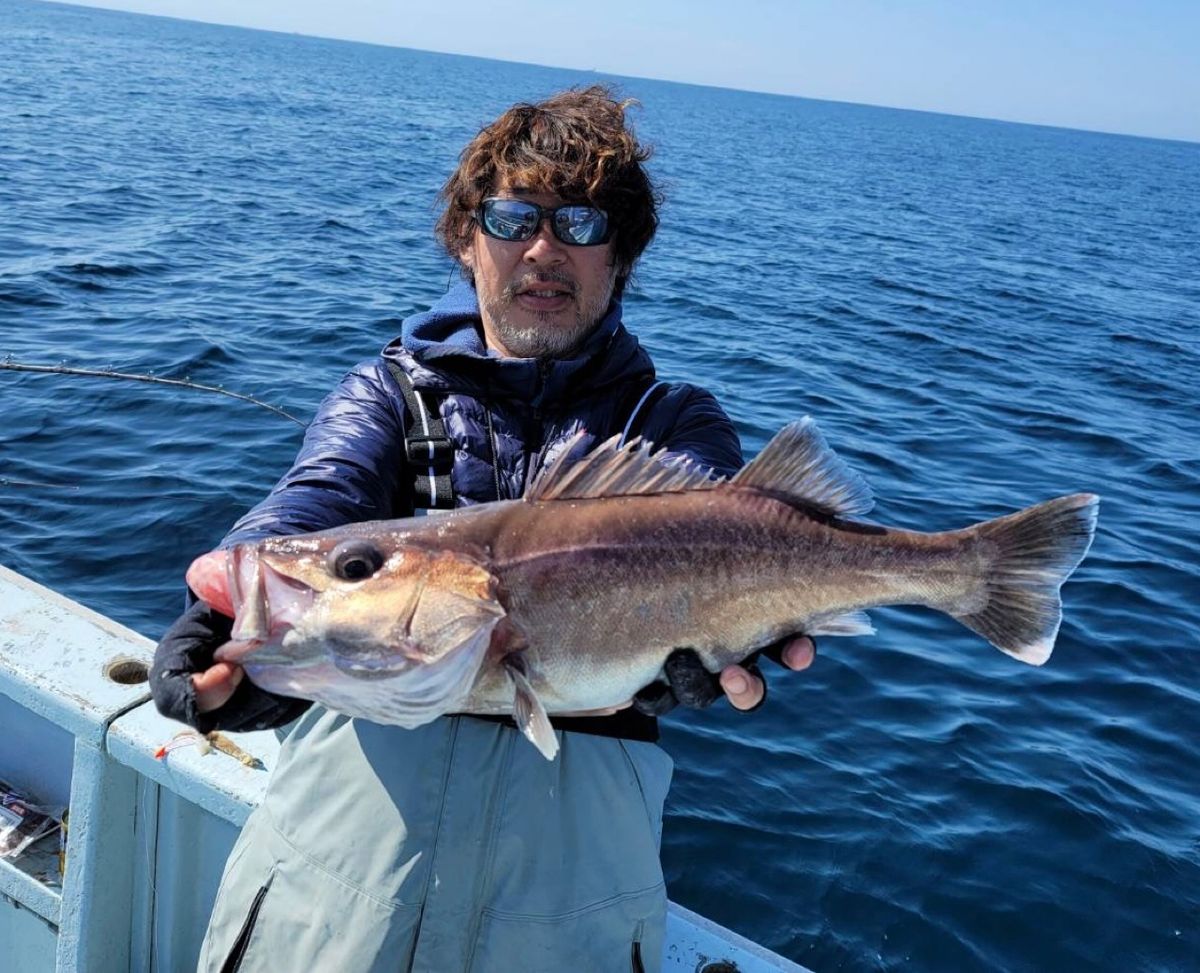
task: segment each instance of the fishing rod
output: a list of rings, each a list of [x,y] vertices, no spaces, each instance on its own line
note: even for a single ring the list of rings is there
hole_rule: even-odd
[[[194,382],[188,379],[164,378],[147,374],[118,371],[112,368],[102,369],[79,368],[62,364],[55,365],[19,362],[9,356],[0,362],[0,369],[41,374],[55,374],[136,381],[191,389],[220,394],[256,405],[301,426],[306,425],[303,421],[280,408],[250,396],[220,387]]]
[[[0,487],[15,487],[36,488],[63,489],[78,490],[79,486],[68,484],[59,484],[10,478],[6,476],[0,475]]]

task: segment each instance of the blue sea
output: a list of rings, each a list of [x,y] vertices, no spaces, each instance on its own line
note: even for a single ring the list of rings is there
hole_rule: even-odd
[[[876,521],[925,531],[958,527],[1060,494],[1090,489],[1104,496],[1092,554],[1064,589],[1065,619],[1054,657],[1042,670],[1021,666],[943,616],[916,609],[875,611],[875,637],[822,640],[816,665],[803,675],[772,674],[769,705],[750,717],[719,709],[667,719],[664,743],[678,761],[662,852],[672,898],[818,971],[1200,971],[1200,146],[624,78],[38,3],[7,0],[0,6],[0,359],[121,369],[226,386],[306,417],[342,374],[397,334],[402,317],[437,300],[455,273],[432,237],[436,192],[466,140],[506,105],[576,84],[613,80],[639,101],[638,132],[657,146],[651,170],[666,194],[661,233],[643,260],[624,311],[665,376],[711,387],[736,422],[750,456],[786,421],[809,414],[877,492]],[[133,383],[0,372],[0,562],[154,637],[180,610],[183,570],[271,487],[297,450],[301,428],[258,407],[214,395]]]

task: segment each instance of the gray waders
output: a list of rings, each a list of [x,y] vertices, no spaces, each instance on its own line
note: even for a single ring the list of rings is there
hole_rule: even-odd
[[[310,970],[337,973],[514,973],[636,973],[660,970],[667,900],[659,858],[662,812],[674,764],[656,744],[560,731],[561,753],[550,763],[513,728],[468,717],[444,717],[414,730],[377,725],[313,707],[297,723],[285,743],[263,804],[250,816],[226,867],[198,967],[208,972]]]

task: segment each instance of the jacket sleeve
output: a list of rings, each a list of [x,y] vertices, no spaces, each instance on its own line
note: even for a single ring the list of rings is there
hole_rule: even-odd
[[[323,401],[307,430],[302,447],[293,465],[266,498],[239,519],[220,546],[225,547],[267,536],[305,533],[365,520],[387,519],[412,513],[398,506],[400,478],[404,468],[402,398],[383,362],[378,359],[357,365]]]
[[[711,393],[694,385],[678,384],[672,386],[654,410],[655,414],[645,427],[645,436],[671,453],[682,454],[698,464],[712,468],[716,474],[730,476],[737,472],[743,464],[740,441],[731,421]]]

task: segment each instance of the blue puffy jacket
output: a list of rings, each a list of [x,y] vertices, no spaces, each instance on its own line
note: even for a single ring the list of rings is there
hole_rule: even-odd
[[[404,453],[405,401],[388,363],[401,367],[429,402],[437,401],[454,454],[451,476],[457,506],[521,497],[531,476],[578,431],[586,432],[586,448],[623,431],[631,411],[654,378],[653,362],[621,323],[621,305],[616,301],[576,357],[562,360],[502,359],[488,352],[482,341],[477,300],[473,286],[460,282],[428,311],[404,320],[402,337],[388,345],[379,357],[359,364],[319,406],[295,463],[267,497],[238,521],[221,546],[268,536],[316,531],[353,522],[409,516],[413,513],[412,475]],[[742,464],[739,440],[730,421],[711,394],[691,384],[671,384],[656,399],[640,428],[643,438],[674,453],[681,453],[721,474],[733,474]]]
[[[441,413],[456,453],[451,475],[458,505],[521,497],[529,475],[538,469],[541,459],[582,428],[597,443],[621,431],[639,395],[655,377],[651,359],[621,323],[621,306],[616,301],[576,358],[562,360],[502,359],[488,353],[482,342],[475,289],[462,282],[428,311],[405,319],[402,337],[388,345],[379,357],[359,364],[321,404],[294,465],[264,500],[239,520],[222,546],[266,536],[307,532],[359,521],[411,515],[410,476],[404,454],[405,405],[402,394],[386,363],[395,362],[411,377],[416,387],[441,399]],[[642,427],[642,437],[673,452],[681,452],[725,475],[741,467],[740,443],[730,421],[711,394],[693,385],[675,384],[659,399]],[[499,472],[499,498],[493,463],[493,447]],[[489,442],[488,412],[495,443]]]

